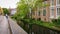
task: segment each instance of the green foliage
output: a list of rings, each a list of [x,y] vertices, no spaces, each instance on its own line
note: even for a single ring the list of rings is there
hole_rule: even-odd
[[[14,18],[18,19],[17,20],[25,18],[30,11],[30,7],[31,9],[31,10],[35,7],[39,5],[40,6],[42,6],[42,0],[19,0],[21,1],[17,3],[17,12],[14,16]]]
[[[50,22],[46,22],[34,20],[28,19],[23,19],[22,21],[23,23],[34,24],[41,26],[42,26],[46,27],[51,28],[55,27],[55,24]]]
[[[12,18],[16,19],[18,21],[22,20],[27,23],[31,24],[35,23],[39,23],[38,24],[42,22],[43,21],[39,21],[39,22],[35,20],[30,19],[32,18],[28,19],[23,19],[26,18],[27,18],[27,14],[35,8],[39,9],[37,8],[39,7],[41,7],[46,4],[43,4],[43,0],[19,0],[21,1],[17,3],[17,12]],[[30,9],[31,9],[31,10],[30,11]]]
[[[7,8],[3,8],[4,15],[7,14],[9,15],[9,10]]]
[[[60,27],[60,17],[57,18],[59,19],[53,19],[52,21],[55,25],[56,27]]]
[[[60,17],[58,17],[57,22],[56,24],[60,26]]]
[[[55,25],[57,22],[57,20],[56,19],[52,19],[52,21]]]
[[[23,2],[23,0],[22,1],[18,3],[17,9],[17,13],[13,16],[17,21],[22,19],[25,18],[25,17],[27,14],[29,10],[28,5]]]

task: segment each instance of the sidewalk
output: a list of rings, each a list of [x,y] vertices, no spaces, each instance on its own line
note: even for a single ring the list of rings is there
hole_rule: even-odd
[[[26,34],[28,33],[24,31],[16,22],[9,18],[8,17],[9,22],[12,32],[12,34]]]
[[[9,27],[7,20],[5,16],[0,16],[0,34],[10,34]]]

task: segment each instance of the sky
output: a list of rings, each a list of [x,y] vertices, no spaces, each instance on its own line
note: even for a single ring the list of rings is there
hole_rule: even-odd
[[[15,4],[20,0],[0,0],[0,6],[3,8],[10,8],[8,7],[12,8],[16,8],[17,5]]]

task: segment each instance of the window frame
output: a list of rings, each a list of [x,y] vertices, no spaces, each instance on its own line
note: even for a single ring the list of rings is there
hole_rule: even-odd
[[[60,5],[60,1],[59,3],[60,0],[57,0],[57,5]]]
[[[43,9],[43,16],[46,16],[46,9]]]
[[[52,9],[54,9],[55,10],[53,6],[51,9],[50,7],[50,16],[53,17],[54,17],[54,10],[52,14]]]
[[[57,8],[57,16],[60,16],[60,11],[59,10],[60,8]]]

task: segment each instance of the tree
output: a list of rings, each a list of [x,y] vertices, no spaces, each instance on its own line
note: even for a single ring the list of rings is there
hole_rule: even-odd
[[[0,15],[3,15],[3,10],[0,6]]]
[[[43,0],[20,0],[17,4],[17,12],[13,17],[18,21],[22,19],[27,18],[27,14],[29,14],[29,12],[32,16],[31,12],[33,12],[31,11],[35,8],[37,8],[37,10],[42,7],[47,5],[45,4],[43,4]],[[30,25],[32,29],[32,27],[31,23],[33,23],[31,21],[32,19],[29,20],[29,27]],[[31,17],[32,17],[31,15],[30,19]],[[31,33],[32,33],[32,32],[31,31]]]
[[[9,15],[9,10],[7,8],[3,8],[3,11],[4,15],[7,14]]]
[[[21,16],[19,17],[20,19],[26,17],[26,16],[28,13],[32,12],[32,9],[36,8],[36,7],[40,7],[43,6],[43,3],[42,2],[43,0],[20,0],[20,2],[17,3],[18,6],[17,6],[17,13],[16,13],[18,16]],[[20,18],[20,17],[22,17]]]

